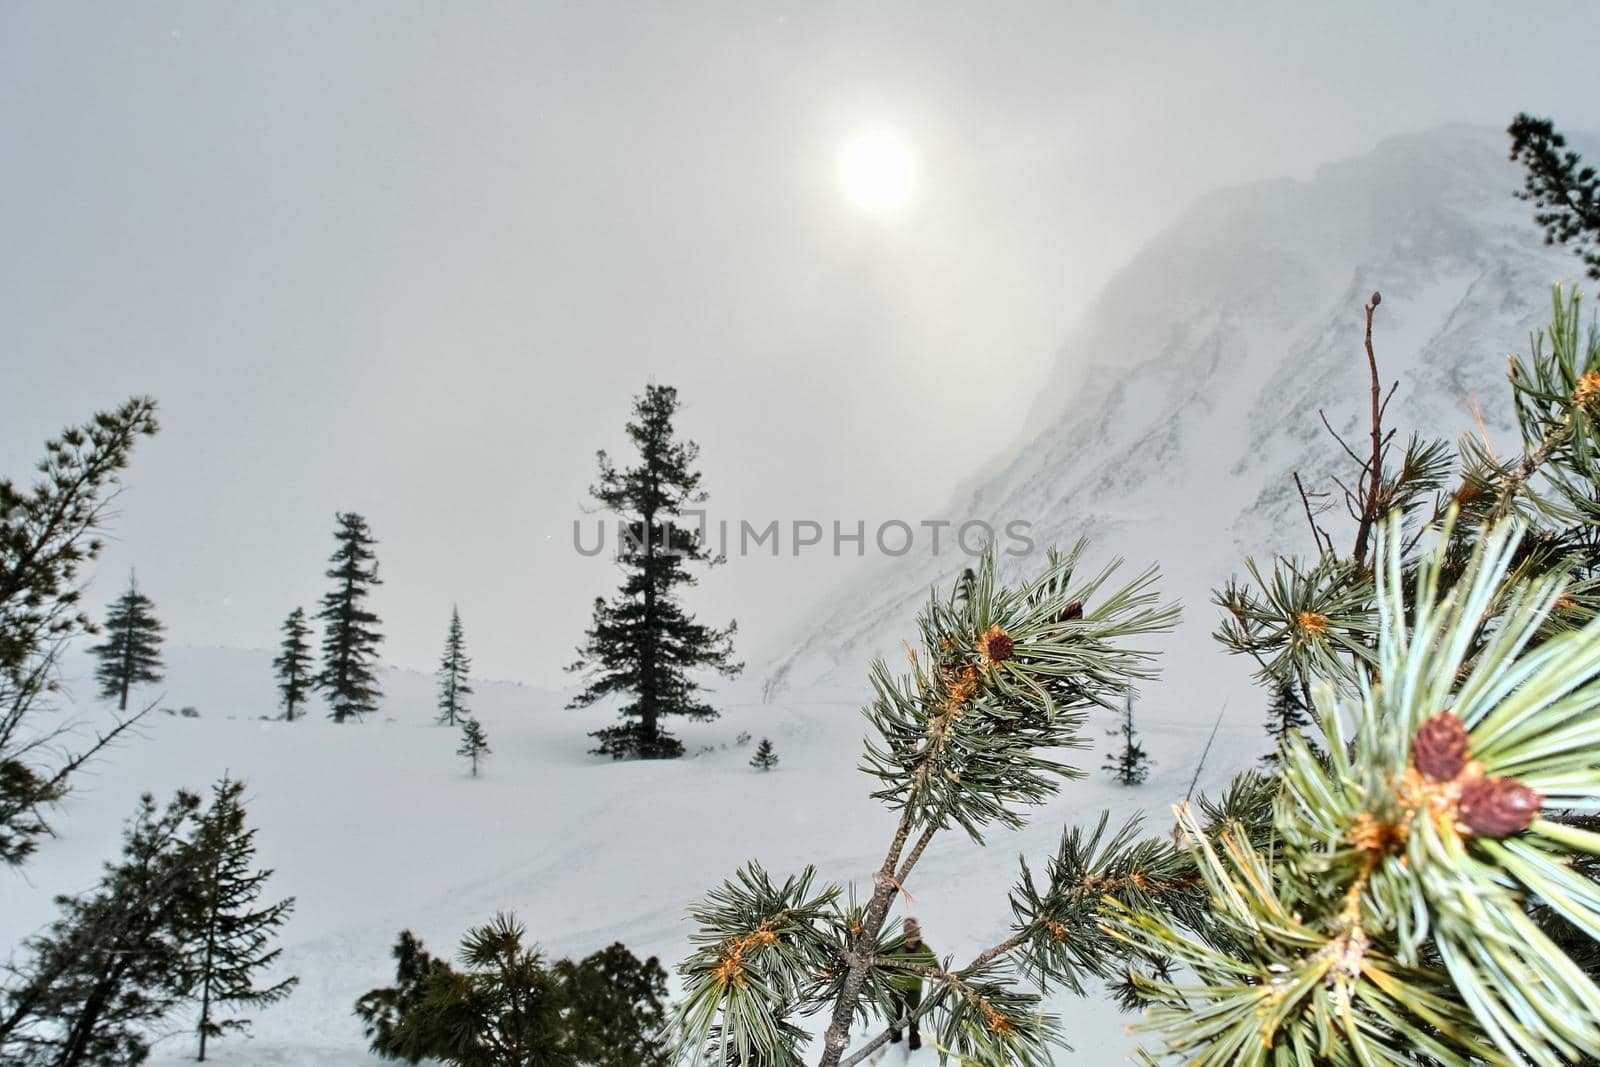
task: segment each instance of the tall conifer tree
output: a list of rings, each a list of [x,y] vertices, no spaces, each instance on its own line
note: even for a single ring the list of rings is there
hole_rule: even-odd
[[[126,710],[130,688],[135,685],[156,683],[162,680],[161,641],[164,628],[154,614],[155,604],[138,589],[136,581],[131,574],[128,590],[110,606],[104,626],[107,641],[90,649],[99,661],[96,672],[103,699],[118,699],[120,710]]]
[[[295,906],[293,897],[260,908],[255,905],[272,870],[253,868],[255,828],[246,827],[242,782],[224,777],[214,788],[211,807],[200,815],[195,838],[195,873],[188,890],[191,928],[187,933],[182,982],[199,1005],[197,1024],[198,1060],[205,1061],[208,1039],[248,1028],[249,1019],[221,1016],[231,1008],[263,1007],[289,995],[299,979],[291,976],[266,987],[256,986],[256,973],[274,963],[282,949],[270,947],[273,935]]]
[[[624,723],[592,733],[601,742],[595,752],[619,758],[671,758],[682,754],[682,744],[664,729],[662,718],[672,715],[707,721],[718,715],[699,695],[700,687],[689,674],[699,668],[732,677],[743,667],[733,659],[732,639],[736,623],[720,629],[701,624],[679,604],[680,587],[695,584],[688,565],[716,563],[696,530],[678,527],[686,507],[706,500],[695,465],[698,445],[677,439],[672,422],[679,404],[675,388],[651,385],[634,402],[634,418],[625,428],[640,457],[637,465],[620,471],[603,451],[599,453],[599,479],[591,489],[592,497],[624,520],[626,530],[615,556],[626,576],[615,600],[597,599],[586,643],[569,669],[587,674],[587,685],[569,707],[584,707],[612,694],[627,693],[633,697],[620,711]]]
[[[336,584],[324,597],[318,617],[324,622],[323,668],[317,682],[332,704],[331,718],[340,723],[376,710],[380,693],[375,676],[376,650],[382,639],[377,629],[379,618],[366,604],[371,587],[381,584],[373,547],[376,543],[363,516],[353,513],[337,513],[336,546],[327,575]]]
[[[464,698],[473,692],[468,675],[471,663],[465,651],[463,630],[458,609],[453,607],[445,648],[438,671],[439,687],[438,707],[440,713],[436,721],[441,724],[454,726],[467,716],[468,710]]]
[[[283,639],[280,652],[273,662],[277,677],[281,705],[284,710],[284,720],[292,722],[303,713],[302,709],[314,681],[309,640],[309,631],[304,610],[298,607],[290,613],[282,627]]]

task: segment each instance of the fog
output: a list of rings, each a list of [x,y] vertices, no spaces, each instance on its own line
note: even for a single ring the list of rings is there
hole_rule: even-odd
[[[1072,379],[1056,348],[1103,282],[1200,194],[1239,181],[1309,172],[1396,134],[1455,120],[1502,128],[1518,110],[1551,115],[1564,128],[1600,128],[1587,5],[1343,4],[1323,14],[1266,4],[814,5],[253,4],[11,5],[0,6],[0,338],[0,472],[23,475],[52,433],[136,392],[159,398],[164,430],[137,453],[90,599],[98,609],[135,569],[177,644],[269,647],[285,614],[320,597],[335,510],[365,513],[379,541],[386,661],[429,669],[457,603],[479,674],[554,686],[614,568],[573,547],[600,447],[621,456],[631,397],[652,381],[681,390],[680,431],[699,442],[711,516],[738,524],[921,522],[1021,441],[1043,382]],[[689,608],[713,624],[737,616],[747,659],[781,652],[806,608],[873,565],[825,540],[813,549],[732,558],[690,593]],[[873,131],[889,131],[909,155],[915,178],[900,196],[869,204],[840,181],[840,152]]]

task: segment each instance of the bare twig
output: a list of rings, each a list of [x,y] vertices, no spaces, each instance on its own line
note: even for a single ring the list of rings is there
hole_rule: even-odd
[[[1382,428],[1382,389],[1372,341],[1372,327],[1374,312],[1381,300],[1381,295],[1375,291],[1365,307],[1365,323],[1364,346],[1370,374],[1372,456],[1366,468],[1361,508],[1352,560],[1358,569],[1364,568],[1371,533],[1380,516],[1377,512],[1380,503],[1384,436]]]
[[[1299,492],[1308,522],[1312,531],[1318,554],[1321,555],[1326,551],[1332,552],[1331,542],[1324,546],[1324,540],[1327,536],[1316,524],[1307,492],[1304,487],[1297,470],[1292,476]]]

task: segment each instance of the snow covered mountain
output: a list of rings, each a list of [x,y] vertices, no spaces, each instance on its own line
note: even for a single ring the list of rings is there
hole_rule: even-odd
[[[105,755],[52,817],[58,833],[22,873],[0,871],[0,959],[56,914],[51,896],[91,887],[140,793],[205,788],[225,771],[246,780],[262,863],[276,869],[271,891],[299,898],[282,940],[281,972],[303,979],[287,1002],[258,1012],[254,1036],[221,1039],[209,1055],[219,1063],[343,1067],[374,1063],[350,1009],[357,995],[392,978],[391,944],[405,927],[445,954],[469,925],[511,909],[549,955],[585,955],[617,939],[672,966],[688,952],[687,907],[750,858],[785,874],[812,863],[823,881],[866,880],[894,825],[857,768],[867,659],[896,649],[931,582],[950,578],[966,561],[951,555],[900,559],[816,615],[763,694],[756,678],[718,691],[722,720],[677,728],[693,759],[615,764],[589,755],[586,732],[611,721],[610,709],[564,710],[561,693],[479,681],[472,704],[494,748],[481,779],[468,778],[452,731],[435,725],[431,677],[388,670],[382,714],[361,725],[274,722],[269,652],[170,649],[162,705],[198,708],[198,717],[154,713],[140,734]],[[1215,788],[1264,749],[1255,697],[1238,684],[1243,671],[1208,640],[1216,618],[1205,598],[1248,554],[1311,548],[1289,474],[1321,481],[1334,452],[1316,416],[1320,404],[1340,431],[1355,431],[1368,385],[1361,346],[1362,300],[1381,290],[1376,347],[1385,378],[1401,378],[1393,423],[1454,436],[1472,425],[1471,398],[1479,396],[1491,430],[1504,431],[1504,353],[1521,348],[1547,312],[1549,284],[1574,272],[1571,258],[1541,245],[1496,132],[1453,128],[1393,141],[1304,181],[1273,181],[1210,196],[1112,280],[1090,316],[1062,350],[1060,376],[1041,391],[1029,442],[961,495],[951,517],[1030,520],[1039,546],[1089,536],[1096,554],[1164,564],[1166,590],[1189,605],[1161,682],[1148,690],[1138,712],[1156,771],[1142,788],[1122,789],[1101,773],[1069,785],[1018,834],[995,834],[986,850],[955,834],[931,847],[908,888],[931,942],[960,960],[1006,936],[1015,855],[1036,861],[1054,851],[1062,826],[1146,810],[1157,828],[1186,791],[1223,700],[1236,693],[1198,787]],[[1130,1046],[1122,1017],[1098,999],[1053,1002],[1077,1051],[1056,1061],[1093,1066],[1121,1061]],[[69,664],[68,712],[91,722],[101,715],[81,652]],[[751,770],[745,733],[772,738],[782,762],[770,775]],[[152,1062],[173,1067],[192,1055],[179,1019]],[[1108,744],[1094,731],[1078,765],[1096,769]]]
[[[1387,141],[1365,156],[1323,167],[1311,180],[1273,180],[1208,195],[1115,277],[1061,351],[1055,378],[1040,394],[1026,443],[965,493],[948,518],[1030,522],[1039,547],[1090,538],[1092,560],[1121,555],[1135,568],[1160,563],[1166,589],[1185,603],[1185,623],[1169,642],[1166,678],[1146,692],[1146,704],[1181,728],[1211,720],[1240,675],[1207,637],[1218,619],[1208,596],[1250,555],[1309,552],[1313,548],[1291,474],[1328,489],[1340,456],[1318,417],[1319,407],[1348,439],[1360,437],[1368,395],[1362,305],[1373,290],[1382,292],[1374,342],[1383,378],[1400,381],[1388,425],[1454,439],[1473,428],[1476,398],[1492,435],[1508,430],[1504,354],[1525,349],[1530,331],[1546,320],[1552,283],[1577,273],[1570,254],[1544,246],[1527,205],[1512,197],[1521,180],[1498,131],[1454,125]],[[948,583],[967,560],[948,553],[903,556],[805,624],[795,651],[773,671],[773,688],[859,676],[867,657],[895,649],[932,582]]]

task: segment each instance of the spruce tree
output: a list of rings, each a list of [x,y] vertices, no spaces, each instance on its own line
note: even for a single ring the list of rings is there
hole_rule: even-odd
[[[760,741],[754,754],[749,762],[751,766],[764,772],[769,770],[778,765],[779,759],[769,739],[764,737]]]
[[[337,724],[376,710],[380,694],[375,675],[376,650],[382,639],[377,629],[379,619],[366,604],[372,587],[381,584],[373,547],[376,543],[363,516],[353,513],[337,513],[336,546],[327,575],[335,584],[323,598],[319,616],[325,627],[322,645],[323,667],[317,683],[331,704],[331,716]]]
[[[1512,139],[1511,160],[1523,162],[1526,171],[1524,188],[1517,196],[1536,205],[1535,221],[1544,229],[1547,244],[1571,245],[1584,264],[1591,279],[1600,279],[1600,177],[1593,166],[1584,166],[1579,154],[1568,149],[1565,137],[1555,130],[1552,121],[1520,113],[1507,130]]]
[[[1107,733],[1118,740],[1117,746],[1108,756],[1103,769],[1111,773],[1122,786],[1134,786],[1143,784],[1149,775],[1151,760],[1138,741],[1134,718],[1134,700],[1131,692],[1125,696],[1124,708],[1117,727]]]
[[[285,721],[294,721],[301,713],[314,681],[309,640],[309,631],[304,610],[298,607],[289,614],[282,627],[283,637],[279,655],[272,661],[278,680],[278,688]]]
[[[148,1032],[182,1003],[188,891],[194,877],[193,851],[187,837],[200,801],[196,795],[182,792],[162,811],[147,793],[125,833],[121,861],[107,867],[98,887],[84,896],[56,898],[62,915],[45,932],[24,942],[25,963],[8,965],[9,980],[0,998],[0,1062],[21,1067],[119,1067],[141,1063],[149,1053]]]
[[[1279,683],[1276,687],[1265,725],[1273,745],[1272,749],[1262,757],[1262,762],[1270,766],[1277,764],[1282,747],[1292,732],[1303,730],[1312,722],[1299,691],[1293,684],[1285,681]]]
[[[138,590],[136,579],[130,574],[129,588],[109,607],[104,627],[107,641],[90,649],[99,661],[96,674],[102,699],[117,699],[119,710],[126,710],[131,686],[162,681],[161,641],[164,628],[154,614],[155,604]]]
[[[292,976],[261,988],[256,983],[258,972],[271,966],[282,952],[270,943],[295,906],[293,897],[257,908],[257,901],[273,871],[254,868],[256,828],[246,827],[242,782],[224,777],[214,788],[211,806],[200,815],[192,846],[195,851],[195,873],[187,887],[186,951],[181,973],[183,984],[198,1005],[198,1061],[205,1061],[208,1039],[250,1027],[248,1018],[223,1016],[233,1009],[263,1007],[287,997],[299,980]]]
[[[88,744],[70,744],[67,735],[76,724],[40,725],[32,715],[59,685],[58,660],[69,639],[96,628],[81,608],[80,568],[99,556],[111,499],[137,439],[156,433],[155,402],[136,397],[113,411],[98,413],[87,425],[70,428],[47,443],[34,485],[26,489],[0,476],[0,863],[19,865],[34,851],[39,838],[50,831],[41,813],[65,795],[71,775],[143,714],[130,715]]]
[[[471,776],[477,777],[479,762],[491,754],[486,734],[478,720],[474,718],[463,718],[461,722],[462,734],[461,744],[456,753],[469,760],[471,765]]]
[[[700,687],[690,673],[703,668],[732,678],[743,667],[733,659],[732,640],[736,624],[719,629],[700,624],[680,605],[679,589],[696,581],[687,566],[716,564],[698,532],[678,526],[687,506],[706,500],[695,465],[699,447],[674,435],[673,419],[679,405],[675,388],[651,385],[634,402],[634,418],[625,429],[640,458],[636,466],[618,470],[604,451],[599,453],[599,478],[589,492],[626,525],[615,559],[626,575],[615,600],[596,599],[586,643],[569,670],[585,673],[587,685],[569,707],[585,707],[614,694],[630,694],[632,699],[620,709],[623,724],[592,732],[601,744],[593,751],[619,758],[670,758],[682,755],[682,744],[665,729],[663,719],[673,715],[703,721],[716,718],[717,712],[699,696]]]
[[[458,609],[453,607],[444,651],[438,672],[439,686],[438,705],[440,713],[436,721],[441,724],[453,726],[467,717],[468,710],[464,698],[473,692],[468,675],[471,662],[465,651],[463,631]]]

